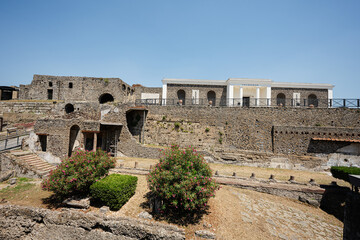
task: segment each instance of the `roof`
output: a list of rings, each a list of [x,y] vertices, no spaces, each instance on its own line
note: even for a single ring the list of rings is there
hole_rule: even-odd
[[[216,80],[194,79],[180,79],[164,78],[162,81],[163,84],[181,84],[204,85],[220,85],[224,86],[228,85],[249,86],[265,86],[270,87],[293,88],[300,88],[323,89],[333,89],[334,85],[330,84],[316,83],[305,83],[283,82],[275,82],[270,79],[262,79],[240,78],[230,78],[226,80]]]
[[[358,143],[360,143],[360,140],[356,139],[345,139],[329,138],[312,138],[312,140],[321,141],[328,141],[343,142]]]

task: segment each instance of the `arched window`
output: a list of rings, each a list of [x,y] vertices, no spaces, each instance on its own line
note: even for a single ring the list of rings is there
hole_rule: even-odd
[[[108,93],[104,93],[106,94],[102,94],[99,98],[99,103],[101,104],[109,102],[113,102],[114,100],[113,96],[110,94]]]
[[[177,102],[181,105],[185,105],[185,99],[186,95],[184,90],[178,90],[177,93],[178,98],[179,102]]]
[[[65,112],[68,113],[74,112],[74,106],[71,104],[69,103],[65,105]]]
[[[318,107],[318,100],[316,95],[314,94],[310,94],[308,97],[308,106],[313,105],[314,107]]]
[[[280,92],[277,96],[277,106],[285,106],[286,100],[285,94],[281,93]]]
[[[213,91],[209,91],[207,94],[207,98],[209,106],[210,105],[215,106],[216,102],[215,104],[216,98],[216,93]]]
[[[125,91],[126,89],[126,85],[124,83],[122,86],[122,90]]]

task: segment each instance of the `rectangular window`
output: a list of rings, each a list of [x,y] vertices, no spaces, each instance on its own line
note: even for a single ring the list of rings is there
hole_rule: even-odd
[[[52,89],[48,89],[47,94],[48,92],[48,100],[52,100],[53,98],[53,90]]]

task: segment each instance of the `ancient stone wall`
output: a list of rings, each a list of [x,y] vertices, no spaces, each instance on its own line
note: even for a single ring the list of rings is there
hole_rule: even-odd
[[[77,101],[86,101],[99,102],[100,97],[104,94],[111,94],[116,102],[126,102],[135,100],[133,88],[118,78],[102,78],[80,77],[51,76],[43,75],[34,75],[32,83],[28,85],[20,85],[20,99],[28,99],[45,100],[49,99],[49,91],[51,91],[52,99],[56,100]]]
[[[53,211],[46,209],[8,205],[0,205],[0,239],[5,239],[9,240],[16,239],[82,239],[102,239],[106,240],[121,239],[127,240],[134,239],[163,239],[176,240],[185,239],[185,234],[184,230],[170,225],[157,223],[125,217],[108,217],[90,213],[84,213],[80,211],[63,209],[63,211]]]
[[[208,150],[212,147],[217,147],[221,146],[240,149],[267,152],[273,152],[273,140],[280,140],[280,138],[273,139],[273,126],[308,127],[308,131],[313,128],[318,130],[319,126],[338,128],[342,127],[338,132],[346,135],[348,131],[357,136],[360,133],[358,129],[360,126],[360,111],[355,109],[331,108],[327,109],[313,108],[304,109],[280,107],[262,108],[231,108],[209,107],[173,106],[148,106],[148,116],[146,124],[145,139],[145,143],[155,143],[162,145],[174,143],[185,146],[190,144],[201,149]],[[312,153],[306,152],[304,147],[295,148],[294,154]],[[287,148],[292,148],[292,143],[288,142]],[[176,122],[180,123],[179,128],[174,127]],[[353,130],[347,130],[344,128],[357,128]],[[286,145],[286,138],[282,142]]]
[[[313,153],[322,153],[327,154],[336,152],[337,149],[344,147],[350,144],[350,140],[360,140],[360,128],[329,127],[322,127],[318,126],[308,127],[286,126],[274,126],[273,133],[273,147],[274,153],[294,154]],[[324,139],[338,139],[340,141],[329,141]],[[325,140],[313,140],[315,139],[323,139]]]

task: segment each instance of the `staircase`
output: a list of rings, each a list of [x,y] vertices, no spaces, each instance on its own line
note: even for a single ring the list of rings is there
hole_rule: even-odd
[[[23,163],[29,167],[29,168],[37,173],[42,176],[46,175],[52,170],[56,168],[55,166],[50,164],[39,157],[35,154],[30,151],[12,151],[11,154],[19,161]]]

